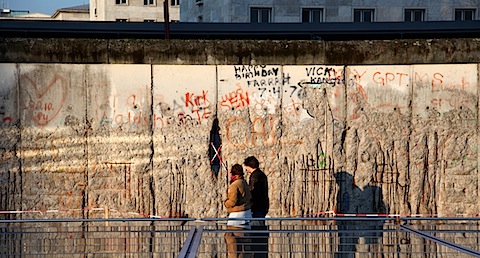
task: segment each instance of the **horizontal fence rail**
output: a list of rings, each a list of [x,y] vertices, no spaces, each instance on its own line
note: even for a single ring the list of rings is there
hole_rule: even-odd
[[[185,224],[194,219],[93,219],[65,220],[58,219],[54,220],[0,220],[0,257],[121,257],[177,257],[184,243],[191,227]]]
[[[293,218],[279,218],[249,219],[247,228],[231,227],[227,223],[236,219],[218,218],[136,218],[84,219],[0,220],[0,257],[235,257],[241,254],[249,257],[309,257],[480,257],[480,218],[429,218],[386,216],[352,216],[346,217]]]

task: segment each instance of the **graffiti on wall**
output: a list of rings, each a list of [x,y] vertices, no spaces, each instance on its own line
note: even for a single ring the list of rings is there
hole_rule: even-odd
[[[445,72],[415,72],[414,79],[416,85],[425,85],[428,87],[431,94],[429,101],[432,106],[441,109],[445,107],[449,109],[451,108],[456,109],[474,104],[470,98],[464,96],[465,91],[471,91],[476,86],[464,77],[456,78],[452,80],[443,73]]]
[[[186,87],[176,96],[170,96],[169,91],[161,103],[155,101],[153,105],[163,105],[169,108],[169,112],[159,112],[155,109],[151,113],[148,92],[132,91],[126,95],[115,93],[107,97],[96,99],[99,110],[97,116],[101,124],[140,126],[149,126],[149,120],[153,121],[154,129],[172,125],[194,126],[203,124],[211,118],[214,111],[212,107],[218,102],[218,107],[224,111],[250,107],[262,116],[273,115],[281,108],[282,115],[298,124],[312,118],[303,107],[305,87],[317,89],[329,86],[329,99],[334,117],[338,117],[339,109],[334,100],[344,94],[342,85],[348,85],[347,96],[351,102],[350,119],[358,119],[361,114],[362,102],[370,103],[371,108],[382,111],[401,113],[409,109],[411,94],[428,88],[428,92],[421,92],[426,96],[428,105],[443,112],[453,109],[459,109],[475,106],[475,100],[470,93],[475,93],[476,83],[475,69],[469,69],[468,65],[446,66],[347,66],[279,66],[257,65],[238,65],[229,67],[229,89],[220,89],[218,100],[215,99],[215,89],[200,86]],[[20,82],[23,88],[21,96],[25,119],[30,120],[39,127],[45,126],[58,117],[66,101],[68,92],[68,83],[63,75],[57,73],[41,81],[28,74],[21,75]],[[3,104],[0,108],[0,125],[9,125],[15,120]],[[106,104],[111,109],[104,109]],[[9,97],[5,93],[2,98]]]
[[[337,85],[344,85],[345,81],[343,74],[343,69],[339,69],[334,67],[322,66],[313,66],[311,67],[305,67],[306,75],[308,79],[302,80],[302,84],[307,85],[314,88],[320,88],[325,85],[333,87]]]
[[[90,187],[89,198],[89,205],[96,205],[108,203],[112,204],[114,203],[123,207],[127,207],[131,203],[129,200],[137,191],[139,186],[138,186],[133,183],[132,170],[133,162],[109,161],[105,161],[105,162],[89,165],[91,170],[89,189]],[[102,189],[99,191],[92,189]]]
[[[12,124],[13,123],[13,119],[11,114],[11,110],[9,110],[8,103],[12,103],[12,101],[10,95],[10,91],[0,91],[0,126],[7,126]]]
[[[130,93],[126,98],[117,94],[102,97],[95,95],[93,98],[96,106],[95,113],[100,125],[105,125],[103,124],[118,126],[118,125],[139,126],[149,126],[149,116],[145,112],[146,109],[144,101],[139,100],[136,93]]]
[[[235,109],[248,107],[250,104],[250,100],[248,92],[243,89],[240,83],[237,83],[237,89],[234,90],[228,93],[221,97],[220,104],[221,107],[230,110],[235,110]]]
[[[229,78],[231,72],[234,83],[225,85],[229,90],[220,89],[220,109],[223,111],[234,111],[239,109],[250,108],[254,110],[258,116],[266,116],[275,114],[279,109],[282,99],[286,96],[301,96],[303,86],[300,84],[291,85],[290,80],[290,75],[287,73],[282,73],[281,67],[260,65],[256,66],[234,66],[221,75],[225,78]],[[290,114],[296,112],[292,107],[297,108],[298,102],[294,102],[282,107]],[[226,82],[228,79],[221,79],[220,82]]]
[[[347,68],[348,83],[348,99],[351,101],[349,118],[353,120],[357,119],[361,117],[366,103],[368,103],[368,107],[374,110],[388,113],[392,112],[401,115],[409,110],[409,98],[411,90],[411,85],[409,73],[410,69],[409,66],[396,66],[389,69],[382,66],[380,67],[374,66],[370,67],[356,66]]]
[[[231,90],[222,94],[220,108],[225,111],[245,108],[250,107],[254,109],[257,113],[259,115],[275,114],[278,109],[284,79],[282,75],[282,71],[280,66],[254,65],[241,65],[237,66],[229,67],[225,74],[221,74],[222,77],[231,78],[232,84],[228,86]],[[221,81],[226,81],[225,79],[221,79]]]
[[[413,103],[413,108],[419,113],[423,113],[423,110],[432,107],[438,111],[443,113],[453,109],[460,109],[468,107],[473,107],[473,95],[476,94],[476,67],[469,65],[461,65],[454,66],[450,65],[440,66],[418,65],[413,67],[409,66],[394,66],[390,67],[382,66],[374,66],[370,67],[360,66],[353,66],[347,67],[349,92],[347,97],[353,102],[354,106],[350,114],[350,119],[357,119],[361,116],[357,111],[362,107],[361,102],[369,103],[370,109],[386,112],[394,112],[400,114],[407,112],[410,108],[409,106],[412,93],[418,96]]]
[[[158,102],[158,108],[154,110],[154,128],[161,128],[170,125],[175,125],[189,127],[205,124],[209,121],[213,114],[212,105],[213,100],[208,90],[192,91],[194,90],[185,92],[179,99],[174,99],[169,104],[164,100],[164,96],[159,102],[154,99],[154,102]]]
[[[305,107],[305,103],[310,98],[306,92],[315,92],[316,95],[325,97],[324,101],[327,105],[327,109],[331,112],[332,117],[335,119],[342,117],[341,112],[341,105],[343,105],[343,100],[345,79],[343,66],[331,66],[312,65],[308,66],[285,66],[283,69],[285,74],[288,74],[289,79],[287,83],[284,87],[286,90],[282,100],[283,114],[294,126],[299,126],[309,120],[314,118]],[[319,91],[322,94],[318,95]]]
[[[23,95],[23,106],[27,115],[37,126],[42,127],[48,124],[57,117],[63,106],[67,97],[67,83],[64,77],[56,73],[47,84],[43,85],[41,82],[35,81],[27,75],[23,75],[21,78],[22,85],[25,85],[25,90]]]
[[[302,144],[304,141],[282,141],[276,136],[275,131],[277,127],[275,123],[275,118],[273,115],[269,115],[267,119],[261,116],[254,117],[252,121],[248,121],[247,118],[235,116],[229,117],[225,124],[225,129],[226,131],[225,136],[228,143],[232,146],[238,149],[242,149],[259,146],[264,147],[270,147],[276,144],[289,145],[295,145]],[[245,137],[239,137],[233,132],[244,131],[247,130]]]
[[[193,126],[202,124],[209,120],[212,115],[212,109],[211,111],[212,102],[208,92],[204,90],[199,93],[193,92],[186,92],[180,100],[173,100],[170,105],[155,98],[153,103],[157,103],[151,118],[149,114],[150,110],[149,103],[147,94],[141,92],[135,93],[131,93],[126,96],[117,94],[103,97],[93,96],[97,107],[95,111],[98,120],[100,124],[107,124],[116,126],[125,125],[132,127],[149,127],[150,123],[150,119],[152,119],[154,128],[162,128],[171,125]]]
[[[212,104],[208,95],[208,90],[203,90],[200,92],[189,92],[185,93],[185,108],[193,115],[193,119],[197,121],[200,125],[204,121],[208,120],[212,114],[210,106]]]

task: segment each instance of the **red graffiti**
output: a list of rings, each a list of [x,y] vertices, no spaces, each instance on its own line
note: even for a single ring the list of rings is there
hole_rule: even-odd
[[[0,125],[10,125],[13,121],[14,120],[10,117],[5,117],[0,121]]]
[[[204,91],[203,89],[201,96],[198,96],[193,93],[187,92],[185,95],[185,107],[194,106],[199,106],[203,105],[207,106],[211,103],[210,102],[207,98],[208,91]]]
[[[384,86],[391,83],[395,83],[401,86],[403,77],[406,76],[407,80],[409,75],[404,73],[398,73],[400,72],[395,73],[387,72],[383,74],[383,73],[377,71],[373,74],[372,81],[378,84],[379,85]]]
[[[439,90],[435,88],[442,88],[443,82],[443,78],[444,76],[440,73],[433,73],[431,77],[430,78],[429,74],[425,73],[421,75],[417,72],[415,72],[415,74],[414,79],[417,85],[420,84],[427,84],[431,85],[431,91],[434,92],[439,91]]]
[[[39,87],[39,85],[27,76],[21,77],[30,84],[33,88],[35,92],[35,96],[30,96],[29,101],[25,103],[25,108],[31,112],[33,116],[32,118],[37,125],[42,127],[46,125],[57,116],[63,106],[67,96],[66,84],[66,80],[59,75],[55,75],[50,82],[47,87],[43,88]],[[59,100],[56,94],[59,90],[61,95]]]
[[[289,116],[299,116],[300,114],[300,110],[302,107],[300,102],[295,102],[294,99],[291,99],[291,103],[284,106],[286,107],[283,108],[284,114],[284,115]]]
[[[232,117],[227,120],[226,125],[226,138],[229,144],[237,148],[241,149],[249,147],[262,146],[272,146],[276,144],[289,145],[297,145],[304,143],[301,141],[283,142],[280,140],[278,140],[275,133],[277,128],[273,115],[269,115],[267,119],[263,117],[259,116],[254,118],[250,123],[246,118],[238,117]],[[242,136],[238,138],[238,135],[233,135],[232,132],[239,128],[247,128],[250,127],[250,131],[248,133],[246,137]]]
[[[239,108],[246,107],[250,104],[250,100],[248,92],[243,90],[241,86],[237,83],[237,89],[234,91],[228,93],[222,97],[221,102],[221,107],[225,107],[229,109],[234,108]]]
[[[470,102],[468,98],[461,97],[455,96],[450,96],[452,97],[438,98],[432,98],[430,103],[434,106],[439,108],[447,106],[454,108],[459,108],[463,107],[468,106]]]
[[[212,113],[212,112],[209,107],[211,103],[208,99],[207,97],[208,91],[202,90],[202,94],[198,95],[194,93],[188,92],[185,95],[185,107],[190,108],[191,113],[195,115],[196,119],[200,122],[204,119],[208,119]]]

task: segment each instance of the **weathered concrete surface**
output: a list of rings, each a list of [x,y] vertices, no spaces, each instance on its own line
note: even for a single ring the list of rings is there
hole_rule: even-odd
[[[253,64],[310,65],[323,64],[327,65],[378,64],[432,64],[455,63],[476,63],[480,58],[480,43],[479,39],[388,40],[384,41],[377,40],[371,41],[313,41],[225,40],[145,40],[123,39],[110,40],[104,39],[48,39],[0,38],[0,63],[97,63],[180,64],[211,64],[222,65]]]
[[[133,216],[127,213],[166,216],[212,217],[227,214],[222,205],[226,188],[224,168],[216,178],[211,170],[208,152],[210,132],[215,116],[219,121],[223,160],[228,166],[242,162],[246,156],[256,155],[270,180],[271,216],[305,215],[325,211],[368,213],[423,214],[478,214],[478,59],[475,39],[457,40],[353,42],[270,42],[270,50],[266,41],[184,41],[117,40],[113,41],[91,40],[95,58],[84,52],[88,40],[3,39],[0,69],[1,126],[0,210],[35,210],[64,209],[69,212],[47,214],[60,217],[97,217],[106,215],[91,209],[107,207],[113,211],[110,216]],[[28,213],[14,216],[26,218],[39,215]],[[52,52],[41,49],[57,49],[56,57],[49,56]]]

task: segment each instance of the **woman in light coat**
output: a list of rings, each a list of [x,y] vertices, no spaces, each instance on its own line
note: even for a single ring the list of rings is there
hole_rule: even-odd
[[[252,218],[250,206],[251,196],[250,189],[244,178],[243,166],[236,164],[232,166],[230,172],[231,176],[230,181],[230,186],[227,192],[227,198],[224,203],[225,206],[229,214],[229,218],[236,218],[233,220],[228,220],[227,226],[227,230],[232,231],[225,234],[225,239],[227,246],[228,257],[245,257],[248,255],[246,251],[250,249],[248,244],[251,240],[246,237],[244,230],[250,229],[250,221],[247,219]]]

